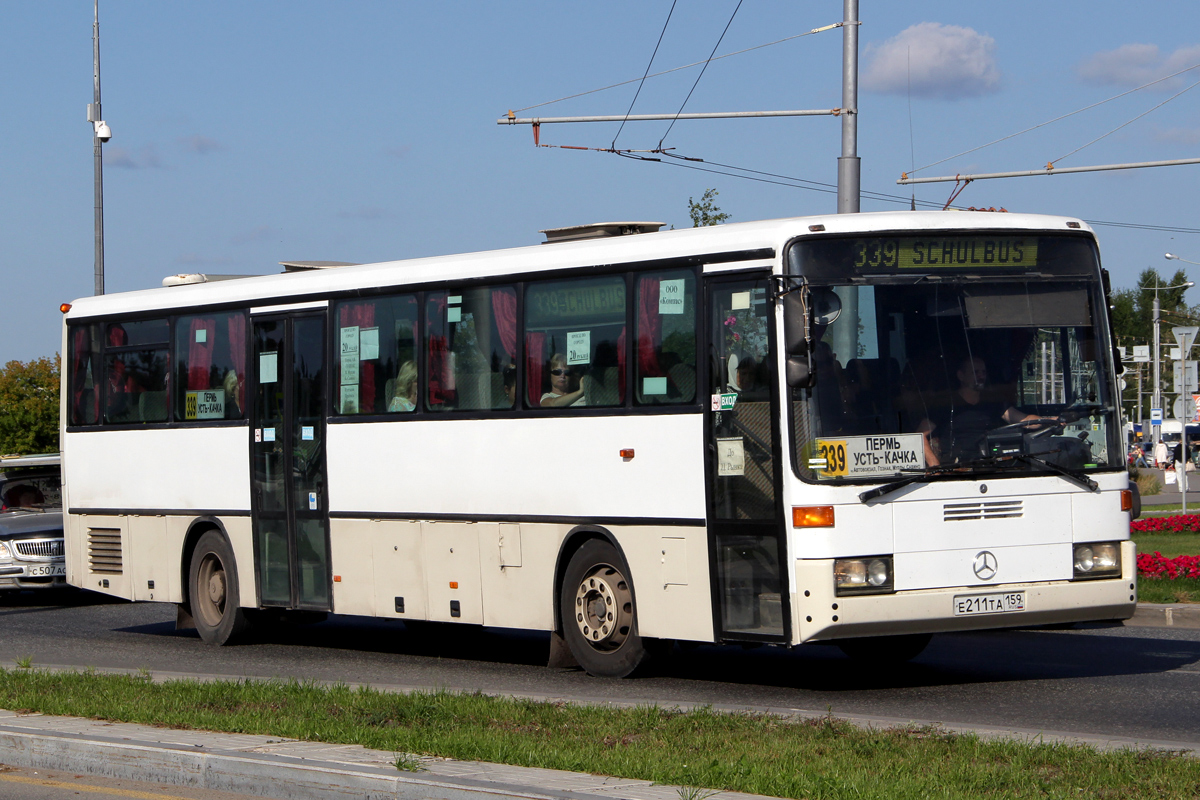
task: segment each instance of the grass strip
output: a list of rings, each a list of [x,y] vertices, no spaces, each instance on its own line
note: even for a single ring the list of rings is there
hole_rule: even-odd
[[[831,717],[794,721],[766,715],[699,710],[687,712],[653,707],[618,709],[445,692],[390,694],[367,688],[332,687],[291,681],[200,682],[181,680],[153,683],[147,677],[51,672],[22,668],[0,671],[0,708],[183,728],[264,735],[365,746],[372,749],[613,775],[664,783],[796,798],[1124,798],[1129,797],[1194,798],[1200,788],[1200,761],[1174,753],[1128,750],[1101,752],[1087,746],[992,740],[925,727],[865,730]]]
[[[1131,536],[1136,545],[1138,553],[1148,553],[1161,552],[1164,557],[1173,558],[1180,555],[1195,555],[1200,554],[1200,533],[1192,532],[1155,532],[1151,533],[1135,533]]]
[[[1168,579],[1139,576],[1138,583],[1138,602],[1169,604],[1180,603],[1200,603],[1200,580],[1189,578]]]

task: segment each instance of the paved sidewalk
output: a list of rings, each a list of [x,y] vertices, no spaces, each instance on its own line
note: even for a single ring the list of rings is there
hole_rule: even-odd
[[[581,773],[422,757],[407,757],[420,771],[400,771],[395,764],[399,754],[351,746],[289,740],[276,737],[175,730],[135,724],[103,722],[79,718],[26,715],[0,710],[0,765],[48,769],[293,800],[352,798],[419,800],[496,800],[501,797],[547,800],[681,800],[681,787]],[[729,792],[705,794],[715,800],[751,800],[760,796]]]

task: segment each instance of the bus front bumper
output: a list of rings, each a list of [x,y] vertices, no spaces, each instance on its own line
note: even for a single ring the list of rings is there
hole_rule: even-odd
[[[1044,625],[1048,624],[1129,619],[1136,610],[1136,550],[1132,540],[1121,543],[1122,571],[1121,578],[1000,584],[903,591],[887,594],[838,597],[833,590],[833,560],[797,560],[796,565],[796,643],[871,636],[945,632]],[[963,613],[962,598],[1018,594],[1023,593],[1023,609],[999,612]]]

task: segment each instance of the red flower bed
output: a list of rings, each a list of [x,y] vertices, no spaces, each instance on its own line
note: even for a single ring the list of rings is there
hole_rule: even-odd
[[[1189,514],[1133,520],[1130,527],[1132,533],[1169,533],[1192,532],[1200,531],[1200,514]]]
[[[1137,559],[1137,566],[1140,577],[1157,579],[1200,578],[1200,556],[1189,556],[1185,555],[1170,559],[1163,556],[1157,551],[1152,554],[1138,554]]]

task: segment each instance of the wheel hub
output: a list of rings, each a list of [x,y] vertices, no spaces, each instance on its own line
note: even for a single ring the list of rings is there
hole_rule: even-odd
[[[216,571],[209,577],[208,588],[209,599],[214,605],[219,606],[224,603],[226,591],[225,576],[223,571]]]
[[[575,622],[584,639],[594,648],[600,650],[616,650],[623,644],[630,634],[632,615],[632,598],[627,582],[618,570],[606,563],[590,569],[577,588],[575,602]]]

